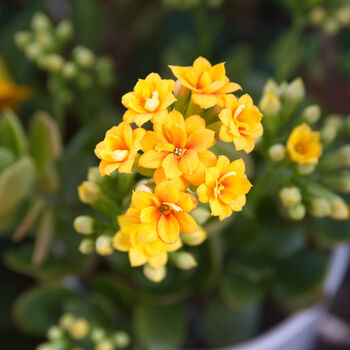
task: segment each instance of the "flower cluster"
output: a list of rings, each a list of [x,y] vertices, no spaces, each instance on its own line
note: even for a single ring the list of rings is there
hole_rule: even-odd
[[[99,170],[102,176],[117,172],[131,174],[133,170],[141,174],[147,174],[147,179],[133,191],[130,208],[118,218],[120,230],[113,239],[113,247],[118,250],[128,252],[131,265],[136,266],[147,264],[147,269],[159,270],[167,263],[168,253],[180,249],[185,236],[199,235],[201,228],[191,214],[195,212],[199,201],[204,207],[208,202],[212,215],[222,220],[237,211],[241,211],[246,201],[246,195],[252,186],[245,173],[245,163],[241,158],[231,162],[226,156],[214,153],[213,148],[218,139],[233,144],[237,151],[242,150],[248,153],[253,150],[256,139],[262,135],[261,113],[247,94],[237,99],[232,93],[240,89],[239,85],[228,80],[223,63],[212,66],[206,59],[200,57],[189,67],[169,66],[178,80],[165,80],[155,73],[149,74],[144,80],[140,79],[132,91],[122,96],[122,103],[127,109],[123,117],[124,121],[108,130],[104,139],[96,146],[95,153],[100,160]]]

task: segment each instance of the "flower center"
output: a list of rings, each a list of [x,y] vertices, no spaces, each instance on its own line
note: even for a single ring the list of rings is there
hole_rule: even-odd
[[[174,151],[175,156],[178,158],[180,158],[182,156],[183,150],[182,148],[178,147],[176,147]]]
[[[146,101],[144,107],[150,112],[154,112],[159,106],[160,105],[159,94],[157,91],[153,91],[152,96],[152,98],[146,98]]]
[[[166,215],[170,214],[171,210],[169,206],[168,205],[163,203],[160,207],[160,209],[159,209],[161,214]]]
[[[122,161],[126,159],[129,155],[129,151],[127,150],[116,150],[112,152],[112,157],[114,161]]]

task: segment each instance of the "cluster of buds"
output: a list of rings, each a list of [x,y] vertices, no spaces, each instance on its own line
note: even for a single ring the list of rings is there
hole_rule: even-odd
[[[346,137],[349,133],[349,117],[345,118],[337,115],[331,115],[321,121],[321,112],[319,106],[315,105],[302,107],[301,103],[304,97],[304,88],[301,80],[297,79],[290,84],[284,83],[278,85],[272,80],[267,83],[259,106],[265,115],[264,122],[265,133],[262,142],[268,149],[267,154],[271,161],[277,164],[281,186],[279,198],[289,217],[295,220],[302,220],[307,212],[316,217],[328,217],[341,220],[349,218],[350,213],[348,205],[339,193],[350,193],[350,172],[345,169],[350,167],[350,149],[349,145],[338,146]],[[295,125],[291,132],[281,137],[281,132],[286,123],[291,123]],[[319,128],[319,131],[314,131],[311,127]]]
[[[50,327],[47,333],[48,342],[42,344],[37,347],[37,350],[54,350],[58,349],[63,350],[82,350],[88,348],[99,350],[111,350],[124,349],[130,345],[130,337],[125,331],[108,331],[96,324],[91,322],[85,318],[81,317],[76,317],[72,314],[64,314],[60,319],[58,324]]]
[[[312,9],[309,15],[309,20],[311,24],[315,26],[320,27],[327,33],[332,35],[337,33],[342,27],[350,27],[350,5],[345,1],[339,0],[341,1],[333,1],[328,4],[325,3],[324,6],[317,6]]]
[[[144,80],[140,79],[132,91],[122,96],[122,103],[127,109],[120,124],[108,130],[103,141],[96,146],[95,153],[100,160],[99,171],[103,181],[113,182],[125,174],[131,179],[136,172],[144,178],[135,186],[129,207],[118,217],[113,238],[104,238],[102,245],[108,247],[107,253],[112,251],[111,244],[117,251],[128,252],[131,266],[144,266],[145,277],[157,282],[166,276],[165,266],[168,260],[181,269],[188,269],[197,265],[196,261],[190,253],[182,251],[183,244],[198,245],[205,240],[206,235],[202,227],[212,214],[211,220],[223,220],[231,216],[233,212],[241,211],[246,202],[246,195],[252,186],[245,173],[245,162],[238,156],[232,161],[222,154],[215,154],[214,144],[219,141],[229,143],[238,151],[249,153],[254,149],[256,139],[262,136],[261,113],[247,93],[238,98],[232,93],[242,88],[238,84],[228,81],[223,63],[213,66],[201,56],[189,67],[169,66],[178,81],[162,79],[157,73],[150,73]],[[79,187],[81,201],[96,206],[106,194],[96,182],[86,181]],[[90,234],[97,225],[91,218],[81,217],[76,220],[75,226],[78,232]],[[101,250],[98,237],[94,242],[86,243],[83,249],[92,250],[94,243],[97,250]],[[118,206],[129,205],[130,191]]]
[[[72,23],[68,20],[63,20],[56,27],[44,13],[36,13],[31,22],[31,31],[20,31],[15,34],[15,41],[18,47],[24,51],[28,59],[36,63],[39,68],[55,75],[60,78],[62,84],[80,89],[87,89],[92,87],[96,84],[102,87],[109,87],[113,82],[113,63],[109,58],[105,57],[97,58],[93,52],[86,47],[78,46],[73,49],[70,61],[62,55],[73,36],[73,28]]]

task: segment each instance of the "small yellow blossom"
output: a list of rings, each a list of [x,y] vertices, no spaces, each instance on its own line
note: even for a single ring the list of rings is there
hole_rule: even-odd
[[[73,338],[78,340],[82,339],[86,337],[89,331],[90,327],[88,321],[83,318],[80,318],[76,319],[68,330],[70,334]]]
[[[322,153],[322,145],[320,142],[320,133],[311,129],[306,123],[304,123],[294,128],[288,139],[287,144],[287,150],[289,155],[292,160],[300,164],[317,164],[318,160]]]
[[[219,134],[220,139],[225,142],[233,142],[237,150],[243,150],[248,153],[254,149],[255,144],[254,140],[263,135],[263,128],[261,123],[262,115],[257,106],[254,105],[251,98],[247,93],[238,99],[233,94],[227,95],[220,101],[224,109],[220,112],[219,117],[222,123]]]
[[[219,156],[215,167],[207,168],[205,172],[205,182],[197,188],[197,194],[200,201],[204,203],[209,203],[213,216],[219,216],[220,220],[222,220],[231,215],[233,211],[241,211],[246,202],[246,195],[252,186],[245,174],[245,165],[243,160],[241,159],[236,160],[231,163],[226,156]]]
[[[145,133],[145,129],[139,128],[133,130],[129,124],[124,121],[117,126],[115,126],[108,130],[104,139],[96,146],[95,151],[96,156],[101,160],[99,169],[102,176],[110,174],[117,169],[121,173],[131,173],[132,166],[133,166],[136,154],[141,147],[140,143]]]
[[[148,121],[159,122],[167,113],[167,108],[176,101],[176,99],[172,92],[175,87],[175,81],[163,79],[156,73],[152,73],[147,76],[145,80],[140,79],[135,86],[133,92],[126,93],[122,98],[122,104],[128,109],[125,113],[123,119],[128,123],[135,123],[139,126],[141,126]]]
[[[194,61],[193,66],[186,67],[176,66],[169,66],[176,78],[180,80],[181,84],[190,90],[192,93],[191,97],[194,103],[205,109],[215,106],[218,102],[220,98],[226,94],[234,92],[241,89],[240,85],[229,81],[225,71],[224,63],[222,63],[212,66],[209,61],[202,57],[199,57]]]
[[[174,251],[178,249],[182,246],[181,240],[179,240],[174,244],[166,244],[158,238],[154,241],[150,242],[144,242],[139,239],[138,232],[138,226],[140,225],[130,222],[124,215],[118,217],[118,221],[120,229],[115,236],[113,242],[114,248],[120,251],[128,252],[131,266],[138,266],[143,265],[148,262],[154,269],[158,269],[166,264],[168,259],[168,252]]]

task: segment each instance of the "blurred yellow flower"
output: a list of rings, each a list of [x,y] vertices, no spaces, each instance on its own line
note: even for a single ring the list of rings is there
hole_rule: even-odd
[[[320,141],[320,133],[317,131],[313,131],[305,122],[303,124],[296,126],[291,133],[288,139],[287,144],[287,150],[289,155],[292,160],[298,163],[303,164],[316,164],[318,160],[322,153],[322,145]]]
[[[100,172],[102,176],[110,174],[117,169],[121,173],[131,173],[132,166],[133,166],[136,154],[141,147],[140,143],[145,134],[145,130],[141,128],[134,129],[133,131],[129,123],[123,122],[116,126],[112,127],[106,134],[105,139],[96,145],[95,152],[96,156],[101,160],[99,167]]]
[[[220,97],[238,90],[242,88],[236,83],[230,82],[225,71],[224,63],[222,63],[212,66],[209,61],[202,57],[199,57],[194,61],[193,66],[186,67],[176,66],[169,66],[176,78],[180,80],[181,84],[192,91],[191,97],[194,103],[205,109],[215,106],[218,102]]]
[[[163,118],[167,113],[167,108],[176,101],[176,99],[172,92],[175,87],[175,81],[163,79],[156,73],[152,73],[147,76],[145,80],[140,79],[135,86],[133,92],[126,93],[122,98],[122,104],[128,109],[123,116],[124,121],[128,123],[135,123],[139,126],[141,126],[145,123],[150,120],[157,122]]]
[[[245,165],[243,160],[241,159],[236,160],[231,163],[226,156],[219,156],[215,167],[207,168],[205,172],[205,182],[198,187],[196,192],[200,201],[204,203],[209,203],[213,216],[219,216],[220,220],[222,220],[231,215],[233,211],[241,211],[246,202],[246,195],[252,186],[245,174]]]
[[[262,136],[263,132],[263,127],[261,121],[262,115],[257,106],[254,105],[250,96],[246,94],[237,99],[234,95],[230,94],[225,96],[220,102],[224,109],[220,112],[219,117],[222,123],[219,134],[220,139],[225,142],[233,142],[237,151],[242,150],[248,153],[254,149],[255,144],[254,140],[257,138]]]
[[[120,228],[113,240],[113,247],[119,251],[128,252],[131,266],[141,266],[148,262],[154,269],[158,269],[166,264],[168,259],[168,253],[179,249],[182,245],[181,240],[179,240],[174,244],[166,244],[158,238],[154,241],[150,242],[145,242],[140,240],[138,234],[138,225],[129,221],[125,215],[117,217]]]
[[[180,112],[174,110],[166,116],[163,124],[154,124],[154,131],[147,131],[145,136],[142,141],[142,149],[144,153],[140,158],[138,163],[141,167],[153,169],[163,168],[165,175],[167,179],[177,179],[183,175],[186,180],[186,176],[195,176],[203,158],[207,155],[207,149],[214,145],[215,141],[214,138],[215,132],[206,128],[204,119],[197,115],[191,116],[185,120]]]
[[[133,193],[131,206],[126,213],[126,217],[131,223],[139,224],[137,228],[138,238],[144,242],[153,242],[160,238],[165,244],[176,244],[179,239],[179,235],[180,231],[184,233],[191,233],[196,231],[198,227],[194,219],[188,213],[196,207],[197,203],[194,199],[192,194],[183,192],[173,183],[167,181],[160,184],[155,187],[154,194],[147,191],[140,190]]]

